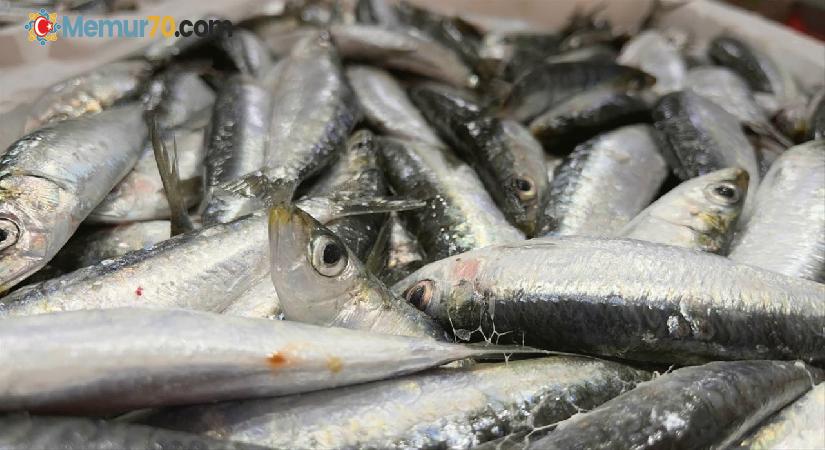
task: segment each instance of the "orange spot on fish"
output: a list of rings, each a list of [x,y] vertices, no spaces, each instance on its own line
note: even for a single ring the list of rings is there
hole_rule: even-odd
[[[274,352],[267,357],[267,361],[272,368],[279,368],[287,364],[287,360],[286,356],[279,352]]]
[[[453,278],[459,280],[470,280],[474,279],[478,271],[480,264],[479,260],[472,259],[464,260],[458,259],[453,266]]]
[[[343,366],[343,362],[340,358],[332,356],[327,359],[327,365],[329,370],[333,373],[337,373],[341,371]]]
[[[139,286],[135,291],[135,294],[138,296],[142,296],[143,292],[143,288]]]

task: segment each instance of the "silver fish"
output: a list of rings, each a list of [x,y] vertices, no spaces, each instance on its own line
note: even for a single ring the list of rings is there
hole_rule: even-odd
[[[671,190],[641,212],[620,231],[617,235],[625,238],[641,240],[694,249],[713,253],[726,254],[733,236],[734,230],[746,197],[749,177],[744,170],[736,168],[728,168],[716,171],[685,181]]]
[[[264,448],[254,445],[217,440],[180,432],[138,425],[82,418],[29,416],[25,414],[14,414],[0,417],[0,446],[5,450],[51,450],[57,448],[65,450],[144,450],[148,449],[161,450],[189,449],[212,450],[264,450]]]
[[[87,117],[63,121],[37,130],[15,142],[0,159],[0,292],[7,290],[46,264],[66,242],[80,223],[137,161],[147,134],[140,104],[130,104]]]
[[[61,82],[48,89],[32,106],[24,130],[29,132],[46,124],[98,112],[112,105],[119,100],[139,94],[150,71],[147,63],[140,61],[123,61],[111,63],[95,70]]]
[[[183,126],[189,121],[206,113],[211,109],[216,97],[215,93],[201,78],[198,73],[192,70],[184,70],[172,69],[153,80],[148,90],[147,109],[151,109],[156,113],[158,121],[163,129],[168,129]]]
[[[268,49],[255,33],[245,29],[239,28],[234,28],[231,34],[222,34],[219,38],[220,45],[230,58],[240,72],[259,79],[264,76],[274,66],[274,61]]]
[[[682,368],[640,385],[635,389],[611,400],[592,411],[575,416],[559,424],[556,430],[527,447],[532,449],[617,448],[650,449],[659,448],[728,448],[750,427],[810,389],[812,380],[822,380],[822,372],[799,362],[763,361],[714,362],[701,366]]]
[[[258,206],[254,198],[242,197],[225,192],[223,186],[263,167],[268,149],[272,107],[272,97],[268,90],[249,77],[239,75],[229,78],[219,92],[206,138],[206,153],[205,157],[206,177],[205,209],[203,213],[204,224],[226,223],[251,212]]]
[[[106,196],[94,209],[86,219],[88,223],[125,223],[136,221],[166,219],[170,218],[170,211],[155,157],[150,143],[146,143],[136,165]],[[184,127],[165,132],[163,138],[168,148],[176,147],[178,156],[178,168],[181,180],[180,186],[188,207],[198,203],[202,192],[202,182],[204,149],[203,145],[204,133],[202,127]]]
[[[275,207],[270,210],[269,226],[272,281],[287,319],[319,325],[359,329],[382,333],[443,339],[444,333],[429,317],[422,314],[405,301],[392,294],[384,285],[368,272],[354,254],[338,237],[300,209]]]
[[[729,257],[734,261],[759,267],[787,275],[825,282],[825,141],[812,141],[786,150],[772,165],[755,195],[753,215],[748,219],[734,243]]]
[[[604,236],[615,235],[626,224],[651,202],[667,175],[667,164],[661,155],[651,127],[646,125],[632,125],[601,135],[578,146],[556,170],[550,189],[550,200],[546,212],[549,232],[555,235],[583,235]]]
[[[417,30],[406,28],[399,30],[389,29],[374,25],[334,25],[330,27],[330,32],[341,56],[345,59],[368,61],[389,69],[404,71],[432,78],[459,87],[475,87],[478,83],[479,79],[454,51]]]
[[[211,437],[281,448],[367,448],[398,449],[411,447],[465,449],[507,433],[549,426],[581,410],[588,410],[648,379],[648,374],[616,363],[585,358],[564,356],[525,360],[496,364],[481,364],[468,368],[446,368],[396,379],[297,396],[177,408],[154,414],[141,422]]]
[[[391,336],[337,328],[326,328],[291,322],[244,318],[195,311],[121,308],[107,310],[67,312],[4,320],[0,332],[1,362],[8,369],[0,373],[0,410],[48,413],[103,415],[141,408],[293,394],[382,379],[413,372],[472,356],[534,351],[515,347],[467,346],[399,336]]]
[[[638,34],[625,44],[617,59],[618,63],[640,69],[654,76],[657,80],[651,90],[661,95],[680,90],[684,87],[687,70],[686,64],[677,46],[672,43],[660,32],[650,29]]]
[[[400,84],[389,74],[383,70],[367,66],[349,66],[346,71],[349,82],[356,94],[368,122],[379,131],[388,136],[406,139],[416,139],[434,146],[442,146],[443,144],[417,109],[410,101]]]
[[[789,450],[806,448],[810,449],[825,448],[825,435],[822,424],[825,423],[825,383],[820,383],[809,392],[784,408],[775,415],[761,424],[739,443],[739,447],[757,450],[778,449]]]
[[[129,252],[150,247],[171,237],[170,221],[166,220],[157,220],[153,221],[134,222],[99,228],[84,234],[75,234],[57,254],[52,262],[65,270],[72,270],[96,264],[103,260],[119,257]]]
[[[461,330],[457,336],[468,338],[475,329],[482,335],[494,336],[556,350],[569,350],[634,359],[683,364],[718,359],[751,359],[760,358],[825,360],[825,336],[821,333],[825,320],[825,285],[735,263],[722,256],[642,241],[583,237],[540,238],[476,250],[428,264],[394,286],[393,290],[439,321],[447,329]]]
[[[412,233],[416,235],[428,260],[436,260],[472,249],[496,244],[524,240],[523,233],[510,224],[495,204],[472,168],[459,160],[449,150],[413,141],[405,141],[387,138],[383,140],[382,147],[387,167],[387,174],[391,184],[399,194],[426,200],[426,207],[400,214],[408,223]]]
[[[390,234],[386,251],[387,254],[384,268],[380,271],[379,276],[382,282],[391,285],[402,279],[419,268],[424,264],[424,257],[415,238],[407,231],[397,213],[393,212],[388,219],[390,230]]]

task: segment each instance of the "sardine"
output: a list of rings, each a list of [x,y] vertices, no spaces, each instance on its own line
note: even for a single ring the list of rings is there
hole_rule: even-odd
[[[97,228],[92,229],[85,233],[76,233],[55,256],[52,262],[64,270],[69,271],[96,264],[103,260],[119,257],[129,252],[150,247],[171,237],[170,221],[166,220],[135,222]]]
[[[686,64],[678,48],[661,33],[652,29],[641,32],[626,43],[618,57],[617,62],[626,66],[638,68],[654,76],[657,80],[652,87],[653,91],[660,95],[681,90],[684,85],[687,71]]]
[[[8,369],[0,373],[0,410],[44,413],[100,415],[142,408],[294,394],[382,379],[422,370],[467,357],[518,352],[536,352],[520,347],[468,346],[407,337],[383,335],[353,330],[320,327],[292,322],[236,317],[195,311],[122,308],[106,310],[66,312],[4,320],[0,332],[1,362]]]
[[[255,33],[241,28],[235,28],[231,34],[222,34],[219,38],[220,45],[224,51],[229,57],[237,69],[243,74],[260,79],[270,70],[275,63],[267,47]]]
[[[706,98],[721,107],[734,116],[754,132],[776,139],[779,143],[789,146],[791,142],[770,123],[764,112],[754,100],[752,92],[745,81],[733,71],[720,67],[697,67],[689,71],[685,83],[686,88]]]
[[[411,89],[410,97],[446,143],[474,168],[490,194],[509,221],[529,237],[534,236],[543,226],[542,219],[549,195],[542,147],[523,126],[514,121],[502,121],[483,112],[481,106],[469,99],[445,87],[436,85],[422,85]]]
[[[731,259],[740,263],[756,266],[790,276],[825,282],[825,140],[808,142],[785,151],[772,165],[755,195],[753,215],[748,219],[733,245],[730,255]]]
[[[370,125],[385,135],[405,139],[415,139],[434,146],[439,146],[443,145],[429,125],[409,99],[400,84],[389,74],[383,70],[366,66],[349,66],[346,71],[349,82],[355,92],[360,105]]]
[[[713,253],[726,254],[733,236],[734,230],[747,194],[749,176],[743,169],[729,168],[712,172],[683,182],[671,190],[641,212],[617,234],[621,237],[641,240],[694,249]]]
[[[0,157],[0,292],[6,291],[45,265],[69,239],[80,223],[137,161],[147,134],[140,104],[130,104],[108,110],[92,116],[66,120],[34,131],[11,145],[6,153]]]
[[[166,219],[170,218],[170,210],[151,144],[147,142],[142,148],[141,156],[133,168],[97,205],[87,218],[87,222],[95,224],[108,223],[126,223],[136,221]],[[203,145],[204,133],[202,127],[192,125],[167,131],[163,135],[165,145],[170,148],[177,147],[178,168],[181,181],[180,188],[188,206],[194,206],[201,199],[204,149]]]
[[[576,62],[551,63],[536,66],[516,80],[505,101],[502,113],[522,122],[529,121],[565,99],[599,85],[607,85],[628,88],[639,88],[652,85],[655,80],[649,75],[637,69],[619,65],[611,62],[580,61]]]
[[[640,360],[682,364],[718,359],[800,359],[821,362],[825,359],[825,336],[821,333],[825,322],[825,285],[735,263],[722,256],[641,241],[582,237],[540,238],[476,250],[429,264],[394,286],[393,290],[438,320],[446,329],[461,330],[459,336],[468,337],[474,329],[484,336],[495,336],[555,350],[575,351]]]
[[[584,61],[601,62],[603,63],[614,62],[617,57],[617,52],[607,45],[596,44],[591,46],[566,51],[546,58],[544,63],[580,62]]]
[[[531,132],[542,144],[548,152],[562,155],[567,154],[577,145],[602,133],[619,127],[636,123],[651,123],[650,107],[645,100],[635,93],[612,87],[595,89],[575,95],[560,103],[532,120],[529,126]]]
[[[592,411],[575,416],[559,424],[556,430],[532,444],[528,448],[549,449],[590,448],[594,449],[623,448],[645,449],[662,448],[728,448],[752,425],[758,422],[809,390],[813,381],[822,379],[822,372],[799,362],[762,361],[716,362],[696,367],[686,367],[661,376],[611,400]]]
[[[385,266],[378,275],[382,282],[390,286],[404,278],[424,265],[424,257],[415,238],[407,231],[396,212],[390,214],[388,227],[390,234],[386,251],[386,257]]]
[[[785,450],[825,448],[825,433],[823,433],[823,423],[825,423],[825,383],[820,383],[810,391],[784,408],[775,415],[761,424],[739,443],[739,447],[756,450],[781,449]]]
[[[808,132],[810,139],[825,140],[825,86],[818,91],[818,93],[812,98],[808,122],[809,131]]]
[[[252,443],[277,448],[437,448],[466,449],[507,433],[549,426],[582,410],[588,410],[632,388],[649,377],[646,373],[616,363],[586,358],[561,356],[511,362],[504,364],[480,364],[466,369],[446,368],[396,379],[297,396],[177,408],[154,414],[140,422],[234,441]]]
[[[285,318],[312,324],[366,330],[381,333],[442,339],[444,334],[438,325],[411,305],[393,294],[371,274],[367,272],[361,262],[342,240],[306,213],[297,208],[275,207],[270,210],[269,226],[272,282],[278,295]]]
[[[411,232],[417,237],[427,259],[431,261],[440,259],[476,248],[502,243],[524,240],[524,235],[511,225],[497,207],[472,168],[459,160],[448,150],[413,141],[403,141],[389,138],[382,140],[381,147],[387,167],[387,175],[393,188],[401,195],[425,200],[427,204],[424,208],[400,214],[407,223]]]
[[[257,82],[246,76],[239,75],[229,78],[219,92],[207,133],[205,158],[206,178],[205,209],[203,213],[204,224],[226,223],[251,212],[257,208],[257,201],[253,198],[238,196],[224,190],[224,186],[248,174],[261,169],[264,165],[269,143],[269,132],[271,124],[272,98],[271,93]]]
[[[212,108],[216,97],[214,92],[201,78],[196,71],[171,69],[152,81],[148,90],[147,108],[155,112],[158,122],[162,129],[169,129],[184,126],[191,120],[204,116],[208,119],[208,111]]]
[[[661,154],[653,135],[654,131],[649,125],[636,125],[624,127],[596,137],[578,146],[556,170],[550,189],[550,201],[545,212],[547,216],[547,232],[557,235],[580,235],[603,236],[614,235],[650,203],[667,175],[667,165]]]
[[[713,102],[691,91],[682,91],[669,94],[660,98],[653,110],[654,125],[662,133],[662,152],[678,177],[684,180],[727,167],[738,167],[747,171],[750,178],[748,192],[755,193],[760,181],[756,152],[743,133],[741,125],[738,119]],[[754,195],[746,197],[742,218],[747,218],[752,207]]]
[[[368,61],[389,69],[404,71],[432,78],[459,87],[475,87],[478,82],[478,78],[456,53],[424,35],[403,30],[393,30],[371,25],[332,25],[330,32],[337,48],[343,58],[349,60]]]
[[[0,417],[0,446],[5,450],[51,450],[57,448],[65,450],[144,450],[148,449],[161,450],[193,449],[206,450],[265,450],[261,446],[212,439],[181,432],[149,427],[141,425],[111,422],[82,418],[29,416],[25,414],[13,414]]]
[[[49,88],[32,106],[24,130],[29,132],[49,123],[79,117],[100,111],[111,106],[117,101],[138,95],[150,73],[148,64],[141,61],[123,61],[109,64],[95,70],[61,82]]]

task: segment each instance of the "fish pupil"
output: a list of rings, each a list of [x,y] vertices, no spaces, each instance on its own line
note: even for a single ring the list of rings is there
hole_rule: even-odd
[[[733,188],[726,186],[717,186],[714,190],[716,194],[717,194],[725,198],[730,199],[734,198],[735,194],[735,192]]]
[[[1,242],[5,241],[8,237],[8,233],[6,230],[2,229],[0,229],[0,242]]]
[[[328,265],[332,265],[336,263],[340,260],[342,255],[341,250],[337,245],[333,244],[327,244],[324,248],[322,258],[323,262]]]
[[[530,182],[526,180],[521,178],[517,178],[515,181],[516,188],[521,191],[525,192],[529,192],[532,188],[531,184]]]
[[[408,297],[408,301],[414,306],[420,310],[423,302],[423,298],[425,293],[425,288],[422,286],[416,286],[410,293]]]

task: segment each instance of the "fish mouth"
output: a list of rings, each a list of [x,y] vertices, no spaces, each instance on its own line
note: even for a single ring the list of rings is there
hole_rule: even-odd
[[[735,168],[734,182],[741,191],[745,193],[749,185],[750,176],[746,170],[739,168]]]
[[[306,281],[307,273],[311,271],[308,250],[313,228],[313,220],[307,213],[292,205],[278,205],[272,207],[269,212],[270,275],[275,289],[280,298],[291,298],[300,294],[301,284]]]

